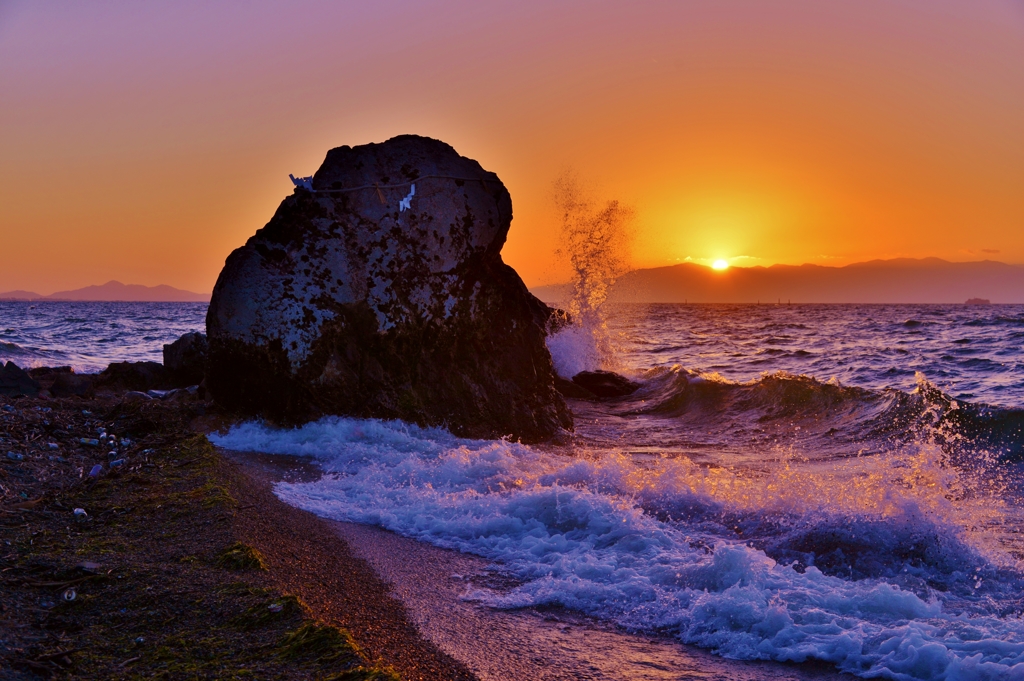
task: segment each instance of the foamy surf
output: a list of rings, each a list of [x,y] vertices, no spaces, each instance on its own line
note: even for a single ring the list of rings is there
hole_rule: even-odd
[[[395,422],[332,417],[289,431],[248,422],[210,440],[227,449],[313,457],[325,473],[319,481],[277,484],[280,499],[326,518],[376,525],[403,535],[487,558],[516,578],[518,586],[502,591],[475,589],[464,596],[501,609],[557,604],[636,630],[665,633],[732,658],[789,661],[823,660],[860,676],[899,679],[1024,679],[1024,623],[1020,618],[1021,580],[1013,558],[984,541],[984,526],[999,522],[987,499],[950,501],[956,474],[937,465],[926,446],[887,458],[833,462],[829,469],[779,467],[765,478],[719,467],[698,466],[684,457],[636,456],[620,450],[549,450],[505,442],[459,439],[444,431]]]

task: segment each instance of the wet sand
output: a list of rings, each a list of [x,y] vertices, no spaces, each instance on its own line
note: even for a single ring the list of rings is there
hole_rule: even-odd
[[[235,484],[232,492],[239,504],[235,521],[246,540],[263,554],[271,575],[281,590],[302,600],[317,619],[349,630],[371,658],[393,667],[405,681],[470,681],[475,678],[466,666],[443,652],[417,630],[401,601],[394,597],[391,589],[363,559],[353,553],[331,523],[281,502],[271,492],[275,480],[304,480],[318,474],[316,468],[295,458],[219,451],[229,465],[236,464]]]
[[[734,661],[667,639],[635,635],[564,609],[498,610],[476,604],[466,597],[476,588],[502,589],[512,585],[484,559],[454,551],[441,549],[370,526],[338,522],[333,525],[355,555],[363,559],[392,587],[392,595],[402,602],[422,635],[473,671],[483,681],[503,681],[514,679],[604,681],[657,681],[699,679],[818,681],[854,678],[816,666]]]

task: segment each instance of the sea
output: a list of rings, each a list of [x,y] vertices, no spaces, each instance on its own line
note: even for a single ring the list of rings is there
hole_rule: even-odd
[[[74,302],[22,302],[0,301],[0,363],[12,362],[24,369],[42,366],[70,366],[78,373],[98,373],[114,362],[131,361],[149,361],[162,362],[162,348],[189,331],[205,331],[206,303]]]
[[[289,430],[251,421],[210,436],[223,449],[279,455],[315,464],[319,475],[276,484],[280,499],[326,518],[372,526],[431,545],[480,557],[503,579],[468,582],[460,598],[495,611],[562,609],[615,628],[701,648],[732,660],[772,660],[885,679],[1024,679],[1024,305],[607,305],[599,329],[568,328],[547,340],[556,369],[567,378],[579,370],[614,369],[641,385],[630,396],[596,402],[569,400],[577,428],[567,443],[538,445],[458,438],[443,430],[394,421],[332,417]],[[157,358],[161,342],[202,326],[203,306],[135,304],[20,304],[0,303],[0,358],[33,364],[61,362],[87,368],[117,359]],[[594,334],[601,334],[604,351],[595,352]]]

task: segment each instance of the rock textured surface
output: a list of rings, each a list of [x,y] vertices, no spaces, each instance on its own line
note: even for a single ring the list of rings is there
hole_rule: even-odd
[[[229,408],[291,423],[333,413],[399,419],[447,427],[459,435],[479,437],[510,436],[527,441],[544,440],[572,427],[571,415],[554,386],[552,363],[543,339],[551,310],[530,294],[516,273],[499,257],[512,219],[511,197],[499,179],[439,140],[403,135],[383,143],[332,149],[312,180],[312,191],[299,187],[284,200],[269,223],[230,255],[215,287],[207,319],[209,351],[206,385],[215,399]]]

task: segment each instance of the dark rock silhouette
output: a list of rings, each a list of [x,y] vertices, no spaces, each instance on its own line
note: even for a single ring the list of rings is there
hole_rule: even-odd
[[[543,339],[551,310],[530,294],[516,272],[499,257],[513,216],[510,196],[497,176],[440,141],[414,136],[400,136],[381,144],[334,148],[311,180],[312,191],[303,186],[283,201],[270,222],[230,255],[215,287],[207,319],[209,357],[206,384],[215,400],[233,410],[292,423],[330,414],[403,419],[423,424],[442,425],[463,436],[510,436],[527,441],[544,440],[572,427],[571,415],[554,386],[552,363]]]
[[[48,391],[51,397],[69,397],[74,396],[81,397],[90,395],[97,376],[92,374],[75,374],[71,366],[61,366],[57,367],[39,367],[29,370],[29,374],[39,383],[42,389]]]
[[[141,361],[143,362],[122,362],[112,363],[96,377],[95,387],[116,391],[123,390],[144,391],[156,389],[164,390],[176,387],[173,378],[168,370],[161,364],[157,362]]]
[[[554,380],[556,389],[565,397],[576,399],[594,400],[598,399],[597,395],[570,380],[562,378],[556,374]]]
[[[185,334],[171,344],[164,344],[163,349],[164,366],[171,374],[175,382],[183,386],[197,385],[202,382],[205,374],[208,346],[206,335],[198,332],[191,332]]]
[[[40,391],[40,385],[26,372],[9,360],[4,366],[0,367],[0,395],[11,397],[36,397]]]
[[[626,396],[636,391],[641,385],[613,372],[597,370],[581,372],[572,377],[572,383],[600,398],[610,398]]]
[[[96,378],[94,375],[84,374],[76,374],[71,372],[56,375],[49,389],[52,397],[69,397],[74,396],[83,397],[91,394]]]

